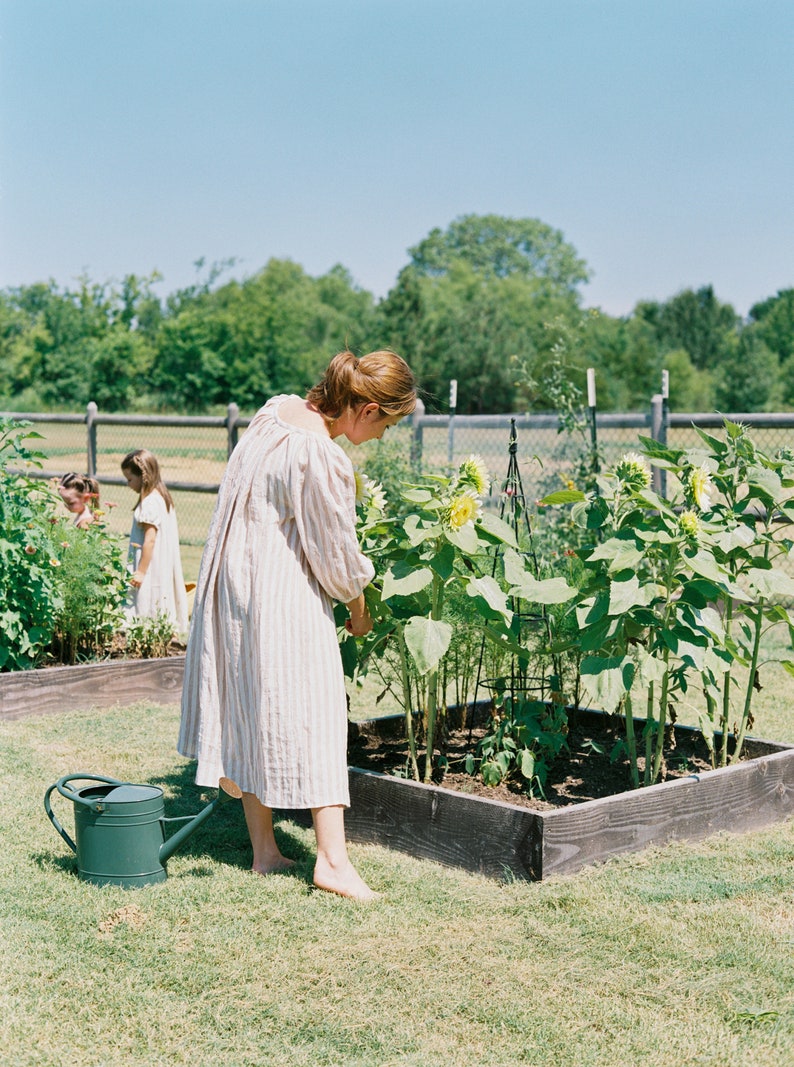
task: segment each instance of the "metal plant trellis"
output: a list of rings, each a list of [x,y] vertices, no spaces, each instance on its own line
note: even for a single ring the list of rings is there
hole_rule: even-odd
[[[501,493],[499,517],[512,527],[520,553],[528,560],[534,577],[540,579],[540,570],[533,543],[533,534],[517,458],[518,448],[515,418],[511,422],[508,450],[508,466]],[[517,654],[510,654],[509,670],[498,677],[491,678],[483,677],[486,646],[486,637],[482,638],[469,722],[470,741],[478,693],[481,688],[491,691],[492,697],[497,692],[510,696],[513,702],[523,699],[531,693],[534,699],[544,699],[548,687],[545,675],[530,675],[528,665],[522,667]],[[516,639],[520,644],[531,629],[548,628],[548,619],[545,607],[540,605],[540,610],[530,610],[526,601],[516,596],[510,598],[510,606],[517,624]],[[496,573],[500,556],[500,549],[494,548],[492,575]]]

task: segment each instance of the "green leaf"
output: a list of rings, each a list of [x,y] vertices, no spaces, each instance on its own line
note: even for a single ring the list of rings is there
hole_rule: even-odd
[[[576,490],[561,490],[550,494],[545,497],[539,502],[541,506],[551,506],[576,503],[581,502],[586,500],[586,496],[583,492]]]
[[[593,706],[610,713],[616,709],[624,695],[631,687],[634,675],[634,665],[629,657],[618,656],[609,658],[597,657],[585,657],[581,664],[581,678],[583,686]]]
[[[418,515],[411,514],[405,519],[404,526],[404,531],[411,545],[415,547],[419,544],[429,539],[440,536],[442,529],[441,525],[437,523],[433,524],[425,524]]]
[[[781,665],[788,674],[794,677],[794,662],[790,661],[780,661]]]
[[[404,631],[405,644],[417,668],[418,673],[422,676],[435,669],[449,647],[453,632],[453,627],[444,621],[431,619],[420,616],[414,616],[405,624]]]
[[[637,679],[640,685],[646,688],[653,682],[659,682],[663,679],[666,669],[664,661],[657,657],[650,654],[642,648],[638,653],[637,660],[638,667],[637,674]]]
[[[506,595],[499,586],[495,579],[489,576],[473,578],[466,584],[466,591],[470,597],[481,597],[492,611],[503,616],[509,624],[514,614],[507,605]]]
[[[433,558],[428,561],[430,566],[435,573],[445,581],[451,576],[454,570],[455,552],[454,546],[445,542]]]
[[[340,644],[340,650],[344,673],[347,678],[353,678],[355,674],[355,670],[358,663],[358,651],[355,637],[348,635]]]
[[[600,560],[610,561],[609,572],[613,573],[625,569],[634,569],[643,558],[644,553],[636,544],[632,534],[628,538],[612,537],[596,547],[587,558],[588,563]]]
[[[424,504],[434,499],[433,495],[429,490],[421,488],[407,489],[401,493],[402,498],[409,502],[413,503]]]
[[[444,529],[444,535],[450,543],[467,555],[475,555],[480,551],[482,546],[475,528],[472,524],[468,523],[456,530],[448,529]]]
[[[601,496],[586,499],[574,505],[571,511],[573,521],[587,529],[599,529],[609,517],[609,505]]]
[[[480,528],[497,540],[512,547],[517,548],[515,533],[512,527],[497,516],[490,512],[484,511],[477,522],[477,527]]]
[[[757,591],[760,596],[764,598],[775,596],[794,596],[794,578],[776,569],[767,570],[756,568],[750,568],[747,573],[747,579]]]
[[[521,753],[521,758],[520,767],[522,776],[528,781],[532,780],[535,774],[535,756],[531,750],[524,748]]]
[[[723,552],[727,554],[739,548],[745,549],[751,546],[755,539],[755,535],[750,528],[742,524],[734,528],[723,532],[714,537],[714,542]]]
[[[381,597],[384,601],[393,596],[409,596],[423,589],[433,581],[432,571],[426,567],[414,568],[402,560],[394,563],[384,575]]]
[[[535,604],[559,604],[567,602],[575,596],[577,591],[568,585],[564,578],[560,577],[538,580],[531,575],[525,572],[519,584],[510,589],[511,595],[519,596]]]
[[[637,605],[643,605],[647,602],[636,574],[626,581],[611,581],[610,586],[610,595],[608,615],[615,616],[624,614]]]

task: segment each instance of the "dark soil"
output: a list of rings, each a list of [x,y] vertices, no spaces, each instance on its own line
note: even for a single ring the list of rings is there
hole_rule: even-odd
[[[572,715],[566,745],[551,766],[542,795],[535,787],[535,796],[529,796],[520,783],[503,783],[495,787],[486,786],[479,776],[470,776],[465,770],[466,754],[476,752],[477,742],[484,732],[484,727],[456,729],[449,728],[441,750],[448,760],[449,768],[445,774],[436,773],[433,784],[465,793],[539,810],[546,810],[625,792],[632,789],[628,759],[610,760],[609,755],[624,731],[621,719],[584,712]],[[351,726],[348,759],[351,766],[405,777],[410,776],[407,745],[403,738],[402,719],[393,719],[381,730],[373,722]],[[661,782],[711,770],[710,756],[700,734],[695,731],[668,729]],[[640,778],[642,782],[644,760],[640,758]]]

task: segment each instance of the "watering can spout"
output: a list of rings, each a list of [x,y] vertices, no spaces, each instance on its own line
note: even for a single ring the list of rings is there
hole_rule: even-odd
[[[182,821],[186,824],[163,843],[159,850],[159,863],[164,864],[171,856],[220,805],[232,799],[241,799],[242,791],[236,783],[227,778],[220,778],[218,796],[194,816],[189,817],[189,821],[185,822],[185,818],[163,819],[163,823]]]

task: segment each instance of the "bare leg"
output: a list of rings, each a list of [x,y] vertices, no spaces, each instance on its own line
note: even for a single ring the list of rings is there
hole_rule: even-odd
[[[352,865],[347,852],[344,829],[344,808],[340,806],[328,806],[312,809],[312,813],[317,844],[317,856],[313,879],[315,886],[356,900],[365,901],[376,898],[378,894],[369,888]]]
[[[253,849],[253,858],[252,871],[264,875],[287,869],[294,866],[294,861],[283,856],[280,852],[274,836],[272,816],[272,809],[263,805],[254,794],[243,792],[242,801],[247,826]]]

